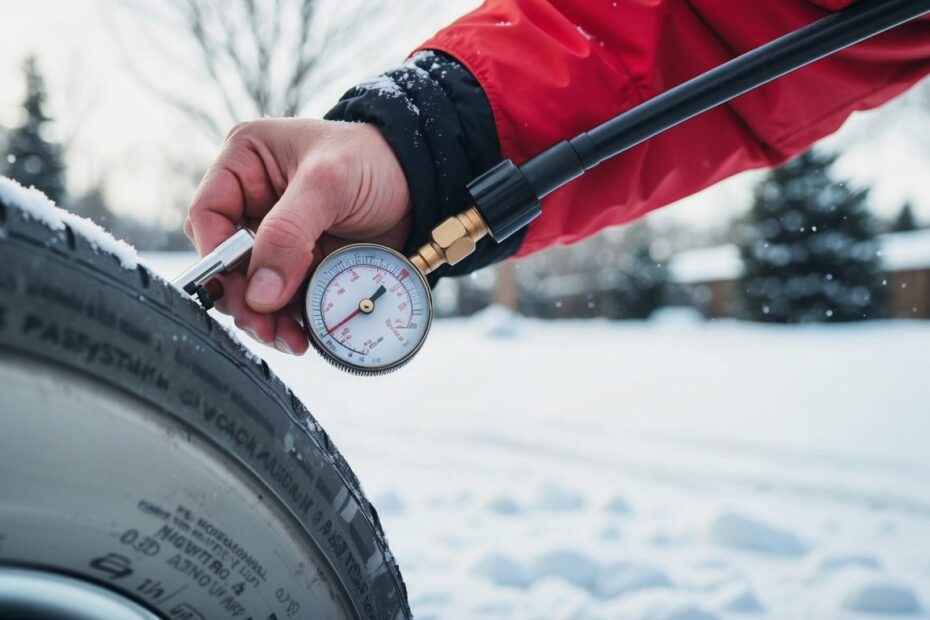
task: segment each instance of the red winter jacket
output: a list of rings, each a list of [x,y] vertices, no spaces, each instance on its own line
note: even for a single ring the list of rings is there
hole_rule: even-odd
[[[453,57],[477,80],[488,104],[501,156],[521,162],[557,142],[570,137],[730,59],[845,6],[853,0],[488,0],[478,9],[453,22],[420,47]],[[508,252],[523,256],[555,244],[570,244],[609,226],[621,224],[698,191],[741,171],[778,164],[836,130],[853,111],[876,107],[905,90],[930,71],[930,20],[925,17],[891,30],[784,77],[680,125],[604,163],[544,199],[542,214]],[[440,85],[452,103],[434,106],[417,77],[445,78],[447,72],[429,56],[416,56],[405,72],[390,74],[418,109],[419,125],[392,133],[390,120],[378,119],[414,187],[414,219],[426,224],[414,227],[417,234],[435,220],[461,207],[441,185],[461,167],[474,176],[492,163],[474,154],[482,116],[447,84]],[[458,142],[443,143],[435,136],[438,119],[458,114]],[[433,155],[416,163],[403,151],[411,133],[426,134],[423,151]],[[418,177],[431,160],[437,172],[424,191]],[[443,168],[440,162],[447,155],[460,163]],[[361,113],[342,117],[371,120]],[[465,142],[461,157],[457,144]]]

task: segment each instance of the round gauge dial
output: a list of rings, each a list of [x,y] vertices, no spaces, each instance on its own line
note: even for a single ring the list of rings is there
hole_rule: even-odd
[[[322,354],[338,365],[361,372],[373,374],[393,370],[408,361],[419,349],[428,334],[432,316],[430,289],[424,277],[406,258],[389,248],[368,244],[356,244],[342,248],[326,257],[317,268],[308,283],[304,299],[305,328],[312,343]]]

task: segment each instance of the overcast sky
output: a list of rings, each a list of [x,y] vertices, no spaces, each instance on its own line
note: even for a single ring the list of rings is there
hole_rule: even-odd
[[[51,114],[55,119],[54,136],[69,141],[68,157],[70,190],[78,194],[99,179],[106,179],[113,208],[148,218],[161,218],[171,200],[177,200],[177,173],[168,165],[168,158],[207,161],[216,147],[162,101],[153,97],[138,77],[154,78],[165,89],[196,89],[197,85],[181,80],[167,52],[140,34],[138,18],[113,0],[0,0],[0,124],[9,127],[19,122],[22,93],[21,64],[26,54],[37,54],[48,81]],[[930,117],[912,102],[855,121],[832,142],[849,150],[839,168],[859,183],[874,183],[873,204],[880,213],[894,212],[907,197],[917,202],[921,217],[930,220]],[[409,9],[410,17],[379,44],[377,57],[351,58],[351,52],[340,58],[340,78],[315,99],[312,112],[320,114],[350,85],[400,61],[412,48],[450,19],[476,5],[478,0],[441,0],[428,9]],[[657,219],[679,219],[699,225],[715,225],[745,208],[751,179],[739,179],[669,209]],[[412,1],[409,7],[426,7],[429,3]],[[132,64],[126,59],[125,50],[132,50]],[[925,109],[930,111],[930,97],[925,96]]]

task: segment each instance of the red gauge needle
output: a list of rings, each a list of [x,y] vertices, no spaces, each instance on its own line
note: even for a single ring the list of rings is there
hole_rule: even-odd
[[[347,323],[356,316],[361,313],[361,308],[357,308],[337,324],[331,328],[328,329],[329,333],[331,334]]]
[[[331,328],[328,328],[328,332],[332,335],[337,330],[363,311],[361,305],[337,324]],[[379,297],[384,294],[386,290],[382,284],[368,300],[370,302],[374,302]],[[370,308],[366,313],[366,314],[371,312]]]

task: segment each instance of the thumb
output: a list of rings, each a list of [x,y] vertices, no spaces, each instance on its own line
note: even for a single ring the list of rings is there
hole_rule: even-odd
[[[265,313],[279,310],[291,300],[302,283],[313,261],[315,244],[325,230],[331,226],[333,209],[325,193],[310,187],[308,183],[295,180],[287,188],[281,198],[264,218],[258,228],[248,272],[248,284],[246,290],[246,304],[255,311]]]

